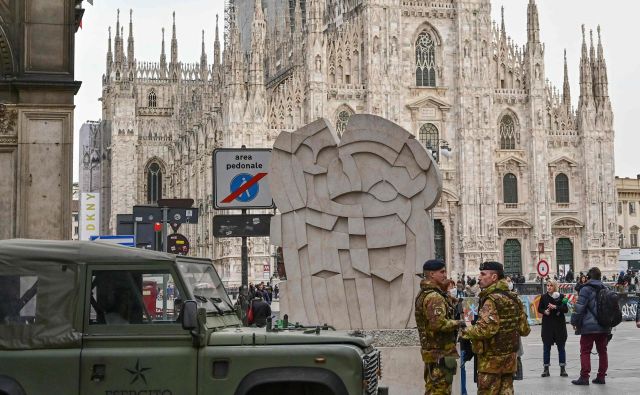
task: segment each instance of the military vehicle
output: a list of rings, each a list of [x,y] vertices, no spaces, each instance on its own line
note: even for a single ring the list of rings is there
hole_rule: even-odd
[[[371,340],[353,332],[330,331],[328,327],[300,328],[256,328],[242,327],[233,306],[211,261],[95,242],[72,241],[0,240],[0,395],[78,394],[129,395],[174,395],[221,394],[225,395],[352,394],[379,394],[380,354],[371,344]]]

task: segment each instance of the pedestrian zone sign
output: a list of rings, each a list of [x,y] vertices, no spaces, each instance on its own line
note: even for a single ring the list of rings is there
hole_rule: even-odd
[[[213,169],[214,205],[216,209],[246,209],[273,208],[273,202],[267,180],[271,155],[271,150],[267,149],[218,149],[213,151]]]

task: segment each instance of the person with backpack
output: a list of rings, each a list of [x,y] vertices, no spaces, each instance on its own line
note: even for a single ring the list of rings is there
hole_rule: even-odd
[[[589,379],[591,368],[590,356],[594,343],[599,356],[599,366],[597,376],[591,383],[598,384],[605,384],[605,378],[608,367],[607,343],[610,339],[611,329],[620,323],[622,319],[618,295],[606,287],[601,280],[602,275],[599,268],[593,267],[588,272],[589,280],[580,288],[578,300],[575,306],[575,311],[571,318],[571,323],[576,331],[576,334],[580,334],[580,355],[581,369],[579,378],[571,382],[575,385],[589,385]]]

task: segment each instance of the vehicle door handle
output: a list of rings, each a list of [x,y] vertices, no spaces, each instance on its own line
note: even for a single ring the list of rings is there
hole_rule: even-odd
[[[94,382],[99,382],[104,381],[105,377],[106,367],[104,364],[94,364],[93,367],[92,371],[91,380]]]

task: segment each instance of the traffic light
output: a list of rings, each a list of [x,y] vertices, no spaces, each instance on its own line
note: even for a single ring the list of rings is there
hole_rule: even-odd
[[[155,222],[154,225],[154,231],[156,232],[160,232],[162,229],[162,224],[159,222]]]

